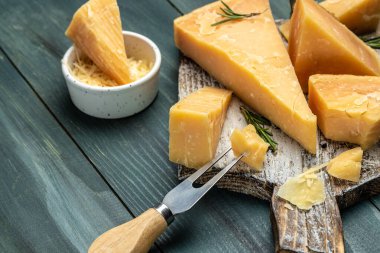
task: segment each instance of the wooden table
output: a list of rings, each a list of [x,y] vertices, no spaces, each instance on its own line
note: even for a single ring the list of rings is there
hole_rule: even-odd
[[[89,245],[103,231],[131,219],[150,207],[156,206],[167,192],[177,184],[177,167],[168,161],[168,111],[171,105],[177,101],[177,82],[179,58],[180,54],[174,46],[172,24],[174,18],[210,1],[207,0],[119,0],[124,29],[142,33],[158,43],[163,57],[158,96],[149,108],[135,116],[118,120],[101,120],[87,116],[76,109],[71,102],[61,71],[60,60],[71,43],[63,34],[74,12],[85,1],[33,0],[0,0],[0,159],[0,252],[86,252]],[[160,237],[153,248],[152,252],[274,252],[274,245],[269,215],[269,203],[245,195],[214,189],[190,211],[177,217],[166,233]],[[346,252],[380,252],[380,195],[342,211]],[[272,0],[272,8],[275,18],[287,18],[289,13],[288,0]]]

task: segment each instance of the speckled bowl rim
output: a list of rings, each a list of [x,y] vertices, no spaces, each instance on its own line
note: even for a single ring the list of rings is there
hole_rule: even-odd
[[[123,39],[125,35],[135,37],[140,39],[147,44],[153,49],[155,56],[155,61],[152,68],[146,75],[139,79],[133,82],[121,85],[115,86],[108,86],[104,87],[100,86],[93,86],[85,83],[78,80],[71,74],[67,63],[70,55],[74,52],[75,49],[73,45],[67,50],[62,60],[62,67],[63,75],[69,79],[71,83],[83,89],[91,91],[110,92],[115,91],[123,91],[129,89],[131,89],[143,84],[153,78],[160,68],[161,62],[161,54],[159,49],[157,45],[151,40],[147,37],[143,35],[133,32],[127,31],[123,31]]]

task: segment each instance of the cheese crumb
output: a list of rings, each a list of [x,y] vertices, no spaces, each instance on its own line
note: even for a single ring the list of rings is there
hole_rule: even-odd
[[[111,78],[103,72],[88,58],[80,58],[78,56],[76,61],[75,61],[70,69],[71,74],[78,80],[89,85],[94,86],[107,87],[118,86],[117,82]],[[127,57],[127,63],[129,67],[131,81],[133,82],[141,78],[147,74],[152,68],[152,64],[146,60],[139,60],[132,57]]]

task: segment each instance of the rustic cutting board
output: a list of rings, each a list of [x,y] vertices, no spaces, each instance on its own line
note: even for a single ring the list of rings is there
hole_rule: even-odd
[[[276,196],[278,186],[284,183],[287,178],[299,174],[305,169],[328,161],[340,153],[353,147],[355,145],[335,142],[326,139],[318,132],[319,146],[316,155],[311,155],[306,151],[295,141],[282,132],[278,127],[270,126],[274,140],[278,142],[278,148],[276,152],[268,151],[266,158],[263,172],[250,172],[248,167],[241,161],[217,183],[218,187],[251,195],[271,202],[271,217],[276,245],[276,251],[307,252],[344,252],[342,225],[339,209],[347,207],[358,201],[380,193],[380,144],[364,152],[360,182],[355,184],[329,177],[326,173],[321,174],[325,184],[326,200],[323,204],[315,206],[307,212],[300,210],[295,207],[292,210],[284,206],[286,202]],[[179,69],[179,99],[183,98],[192,92],[204,86],[223,86],[220,84],[189,58],[182,57]],[[246,124],[245,120],[239,109],[243,104],[237,97],[233,96],[226,118],[217,150],[217,155],[230,147],[229,136],[234,128],[243,128]],[[197,181],[201,183],[205,183],[230,161],[233,157],[232,151]],[[179,178],[184,179],[195,171],[179,165]]]

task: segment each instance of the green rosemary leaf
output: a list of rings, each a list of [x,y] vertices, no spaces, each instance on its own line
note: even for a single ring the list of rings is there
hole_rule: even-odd
[[[245,119],[248,124],[252,124],[255,128],[257,132],[258,135],[266,142],[270,145],[270,150],[275,151],[277,147],[277,142],[273,140],[272,136],[274,135],[264,126],[268,126],[271,125],[270,121],[263,117],[255,113],[254,113],[245,107],[241,105],[240,109]]]
[[[369,46],[374,49],[380,49],[380,36],[371,37],[365,36],[360,36],[362,37],[358,37],[362,40]]]
[[[225,18],[226,19],[221,20],[210,25],[213,26],[215,26],[221,24],[231,21],[241,19],[248,18],[259,15],[266,11],[267,9],[262,12],[258,13],[254,13],[256,12],[246,14],[238,13],[234,12],[225,2],[221,0],[222,5],[223,3],[224,8],[222,7],[218,8],[223,12],[221,13],[216,13],[219,15]]]

